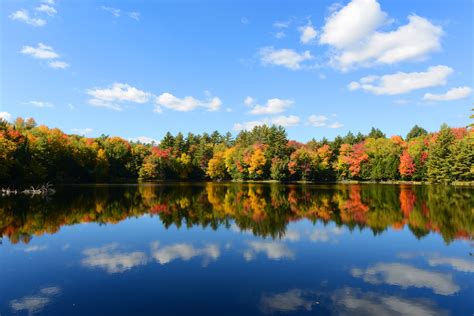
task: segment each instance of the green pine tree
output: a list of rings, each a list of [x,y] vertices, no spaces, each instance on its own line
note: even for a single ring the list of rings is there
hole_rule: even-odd
[[[467,137],[463,139],[455,142],[452,147],[451,160],[453,163],[451,171],[452,176],[455,180],[468,181],[474,180],[474,139],[471,137]]]
[[[430,148],[428,160],[427,164],[427,168],[428,180],[432,182],[450,182],[453,180],[452,175],[452,157],[451,153],[453,144],[455,140],[454,135],[451,130],[447,125],[443,124],[436,140],[434,144]]]

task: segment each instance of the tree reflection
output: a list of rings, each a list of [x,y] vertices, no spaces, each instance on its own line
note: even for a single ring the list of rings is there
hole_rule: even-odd
[[[220,227],[230,228],[233,223],[241,230],[250,231],[255,235],[280,239],[284,237],[288,222],[306,219],[314,223],[318,222],[327,223],[332,222],[350,229],[371,229],[375,236],[389,229],[402,229],[406,227],[419,239],[431,232],[439,233],[447,243],[457,239],[472,239],[474,230],[474,196],[471,189],[448,186],[337,185],[224,184],[206,183],[202,184],[142,185],[136,186],[80,186],[59,188],[58,194],[50,200],[23,198],[3,198],[0,202],[0,233],[14,243],[22,242],[28,243],[32,236],[56,233],[63,226],[90,222],[102,224],[118,223],[128,218],[148,214],[160,220],[164,227],[210,227],[215,230]]]

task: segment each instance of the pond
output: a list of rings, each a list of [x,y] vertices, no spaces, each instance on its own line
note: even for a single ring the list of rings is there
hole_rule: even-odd
[[[55,195],[48,198],[32,197],[0,197],[0,229],[3,237],[0,247],[0,315],[314,315],[472,315],[474,311],[474,189],[448,186],[371,185],[306,185],[207,183],[175,184],[67,186],[58,187]]]

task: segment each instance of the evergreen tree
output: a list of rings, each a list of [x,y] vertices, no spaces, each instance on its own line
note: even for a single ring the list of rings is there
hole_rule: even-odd
[[[466,181],[474,180],[474,140],[471,134],[471,137],[467,137],[458,141],[453,144],[451,154],[450,161],[452,161],[452,165],[451,172],[453,179],[457,180]]]
[[[435,142],[430,149],[427,165],[428,180],[432,182],[450,182],[452,179],[452,175],[451,171],[452,165],[452,157],[451,152],[453,143],[455,139],[454,135],[449,127],[443,124]]]
[[[419,125],[415,125],[409,132],[406,136],[406,139],[407,141],[420,136],[427,135],[427,131],[423,128],[418,126]]]
[[[380,129],[372,127],[372,128],[369,134],[368,135],[369,138],[374,138],[376,139],[381,138],[385,138],[386,136]]]

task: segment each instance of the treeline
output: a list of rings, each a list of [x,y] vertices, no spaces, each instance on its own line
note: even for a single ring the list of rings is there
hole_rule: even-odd
[[[56,128],[49,128],[43,125],[38,126],[34,120],[18,118],[12,123],[0,120],[0,182],[7,183],[56,181],[63,182],[98,182],[136,179],[151,180],[228,180],[331,181],[350,180],[373,181],[407,180],[437,182],[474,181],[474,132],[472,128],[450,128],[444,124],[438,132],[430,133],[416,125],[405,137],[393,136],[389,138],[379,129],[373,128],[368,135],[348,133],[345,137],[338,136],[332,141],[325,139],[301,143],[288,139],[284,127],[259,126],[250,131],[242,131],[234,139],[230,133],[223,135],[216,131],[210,134],[197,135],[190,133],[186,136],[180,133],[176,135],[166,134],[159,144],[145,144],[128,141],[119,137],[102,136],[97,138],[69,135]]]

